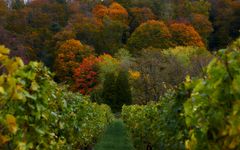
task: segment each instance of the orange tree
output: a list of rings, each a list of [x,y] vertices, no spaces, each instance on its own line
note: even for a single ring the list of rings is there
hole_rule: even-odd
[[[54,49],[58,49],[61,45],[62,44],[66,41],[71,39],[75,39],[76,38],[76,34],[74,30],[73,31],[72,27],[68,27],[68,26],[66,27],[62,30],[59,32],[58,32],[53,36],[51,41],[54,46]]]
[[[151,46],[157,48],[167,48],[171,47],[172,43],[171,42],[171,34],[168,29],[164,22],[161,21],[151,20],[142,24],[133,32],[131,36],[128,40],[127,44],[129,49],[132,53],[137,53],[137,50],[142,50],[140,49],[146,48]]]
[[[172,39],[173,43],[177,46],[193,46],[204,47],[204,44],[201,37],[198,33],[191,25],[187,25],[182,23],[174,23],[169,26],[169,30],[170,29],[172,35]]]
[[[209,21],[208,16],[207,16],[200,14],[197,13],[193,14],[191,18],[191,22],[193,26],[196,30],[201,36],[203,39],[206,45],[208,42],[207,43],[208,39],[208,38],[213,30],[212,23]]]
[[[128,27],[127,25],[118,20],[111,19],[109,16],[106,16],[101,19],[94,17],[90,18],[81,14],[76,15],[72,21],[70,22],[73,24],[74,28],[76,31],[76,38],[83,42],[84,43],[91,45],[95,48],[96,53],[100,54],[107,53],[114,54],[119,48],[123,47],[123,36],[126,31],[127,31]]]
[[[128,23],[128,13],[126,9],[121,5],[118,3],[115,2],[113,3],[109,6],[108,16],[112,19],[114,20],[118,20],[126,24]]]
[[[129,30],[133,31],[141,24],[149,20],[152,20],[156,18],[156,17],[150,8],[145,7],[143,8],[134,7],[130,9],[130,14],[129,12],[130,20],[130,27],[131,29]]]
[[[92,12],[95,17],[97,17],[97,18],[102,20],[105,16],[108,16],[110,19],[119,21],[125,24],[129,23],[128,22],[128,13],[126,9],[121,5],[118,3],[114,2],[108,7],[107,7],[103,5],[96,5]]]
[[[91,31],[94,32],[92,40],[84,39],[82,40],[88,40],[89,43],[94,43],[94,47],[95,47],[97,52],[100,53],[107,53],[114,54],[119,48],[123,47],[123,44],[126,43],[128,28],[128,13],[126,9],[124,8],[119,4],[115,2],[114,2],[108,7],[107,7],[103,5],[96,5],[94,9],[92,11],[94,18],[97,22],[92,25],[90,22],[89,26],[90,25],[94,27],[87,26],[88,28],[90,27]],[[84,35],[89,35],[90,32],[86,34],[84,32]],[[85,27],[82,31],[86,30],[86,28]],[[84,37],[79,37],[82,38]]]
[[[59,80],[63,81],[66,80],[72,80],[73,70],[74,69],[80,64],[83,59],[83,58],[87,57],[91,54],[93,54],[94,50],[90,46],[84,45],[79,41],[78,40],[70,39],[72,40],[68,40],[62,44],[59,48],[57,52],[57,55],[55,61],[55,66],[54,68],[57,76]]]
[[[104,16],[108,14],[108,8],[105,6],[101,4],[96,5],[93,9],[92,12],[95,17],[99,19],[103,19]]]

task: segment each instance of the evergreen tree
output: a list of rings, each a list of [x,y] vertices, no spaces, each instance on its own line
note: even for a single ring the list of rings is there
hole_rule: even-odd
[[[121,71],[120,71],[116,81],[115,87],[116,95],[115,93],[116,97],[116,102],[117,110],[121,110],[122,105],[125,104],[130,105],[132,102],[132,98],[130,86],[128,80],[129,76],[127,71],[123,70]]]
[[[112,109],[114,112],[116,108],[116,97],[115,92],[116,94],[115,89],[115,77],[114,73],[108,73],[105,75],[105,79],[103,85],[102,97],[105,104],[109,105]]]

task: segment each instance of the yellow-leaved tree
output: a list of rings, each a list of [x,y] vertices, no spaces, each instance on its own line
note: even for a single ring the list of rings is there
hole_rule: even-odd
[[[57,55],[55,61],[55,66],[54,68],[57,76],[60,81],[72,80],[73,74],[73,70],[78,67],[81,62],[82,62],[83,58],[87,57],[94,53],[94,49],[91,47],[87,45],[83,45],[80,41],[72,39],[66,41],[61,45],[60,46],[57,52]]]

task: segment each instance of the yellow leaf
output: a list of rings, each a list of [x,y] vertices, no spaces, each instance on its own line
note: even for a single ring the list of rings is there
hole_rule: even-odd
[[[6,123],[8,128],[11,133],[16,133],[17,129],[18,131],[17,126],[16,119],[13,115],[9,114],[7,114],[6,117]]]
[[[12,97],[13,100],[20,100],[25,101],[25,96],[23,95],[24,94],[19,91],[15,90]]]
[[[191,141],[187,140],[185,142],[185,148],[188,150],[190,149],[190,142]]]
[[[4,88],[0,86],[0,94],[4,94],[5,92]]]
[[[2,45],[0,45],[0,53],[3,54],[9,54],[10,50],[6,48]]]
[[[239,144],[237,140],[235,139],[233,139],[228,147],[230,148],[228,149],[235,149],[238,144]]]
[[[0,144],[4,144],[9,141],[10,141],[10,138],[8,136],[0,135]]]
[[[135,80],[139,79],[141,75],[138,71],[134,71],[130,70],[129,73],[130,73],[130,77]]]
[[[25,142],[19,142],[17,148],[17,150],[26,150],[27,148],[27,146]]]
[[[14,58],[16,59],[16,61],[21,68],[22,66],[23,68],[24,64],[23,60],[19,57]]]
[[[11,62],[7,64],[6,63],[6,67],[7,69],[9,74],[13,74],[19,67],[19,66],[18,62],[14,61]]]
[[[37,91],[39,88],[39,86],[37,82],[35,81],[34,80],[31,84],[31,88],[33,91]]]
[[[188,74],[186,77],[186,82],[191,82],[191,78]]]

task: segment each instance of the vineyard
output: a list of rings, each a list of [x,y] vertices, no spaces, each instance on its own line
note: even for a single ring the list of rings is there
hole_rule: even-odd
[[[25,66],[20,58],[9,58],[8,56],[9,50],[2,46],[0,48],[0,60],[5,73],[0,76],[0,105],[1,109],[0,114],[0,149],[17,149],[21,150],[30,149],[73,149],[89,147],[96,141],[100,134],[104,131],[106,126],[111,123],[113,119],[113,115],[110,108],[106,105],[99,105],[90,101],[89,98],[81,95],[70,92],[65,89],[58,86],[52,79],[52,74],[43,64],[36,62],[31,62]]]
[[[207,67],[205,77],[192,79],[188,75],[185,82],[179,85],[178,89],[167,91],[158,103],[151,103],[141,106],[142,105],[123,106],[122,111],[122,118],[133,140],[134,145],[136,149],[143,150],[149,147],[153,149],[189,149],[193,150],[202,149],[239,149],[240,139],[240,117],[240,104],[239,100],[240,96],[240,55],[239,50],[239,40],[226,49],[220,51]],[[88,97],[67,91],[64,87],[60,87],[53,81],[51,72],[42,64],[37,62],[31,62],[25,66],[20,58],[8,58],[9,50],[2,46],[0,48],[0,59],[4,72],[1,76],[0,80],[1,104],[0,118],[1,132],[0,136],[1,140],[1,149],[74,149],[92,147],[95,142],[114,118],[110,108],[106,105],[101,105],[91,102]]]
[[[192,79],[188,75],[185,82],[179,85],[179,86],[175,91],[170,90],[161,98],[160,102],[142,106],[138,105],[128,106],[123,106],[122,113],[122,117],[132,136],[136,148],[140,150],[149,147],[156,149],[165,149],[172,150],[179,149],[200,150],[207,149],[211,150],[230,149],[240,149],[240,76],[240,40],[237,41],[227,49],[220,50],[215,57],[206,68],[206,77]]]

